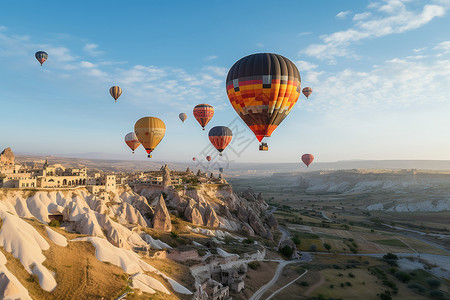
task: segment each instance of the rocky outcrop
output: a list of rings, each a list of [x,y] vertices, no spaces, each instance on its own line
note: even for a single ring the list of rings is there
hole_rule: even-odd
[[[263,225],[261,221],[256,214],[252,211],[249,212],[248,223],[252,228],[255,232],[257,234],[264,237],[267,235],[267,232]]]
[[[162,195],[160,195],[160,197],[156,206],[152,221],[153,227],[156,230],[166,231],[170,231],[172,230],[172,226],[169,212],[168,211],[166,206],[165,201]]]
[[[163,177],[162,182],[165,187],[170,186],[171,184],[171,179],[170,170],[167,164],[163,167],[162,172],[163,170]]]
[[[210,227],[219,227],[220,223],[220,222],[216,213],[212,207],[210,206],[212,205],[208,205],[205,211],[203,219],[204,219],[204,225]]]
[[[199,225],[203,226],[204,225],[204,221],[202,216],[200,212],[197,207],[196,203],[194,200],[190,200],[188,205],[187,205],[185,210],[184,213],[185,218],[190,222],[195,225]]]
[[[271,230],[277,229],[278,227],[278,223],[276,219],[272,213],[271,212],[267,218],[266,223]]]
[[[0,153],[0,165],[7,165],[14,164],[15,162],[15,157],[10,147],[6,148]]]

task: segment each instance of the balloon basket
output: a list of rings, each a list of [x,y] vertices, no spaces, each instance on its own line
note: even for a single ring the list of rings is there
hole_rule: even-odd
[[[223,156],[223,154],[221,153],[219,153],[219,156]]]
[[[268,147],[267,143],[261,143],[259,146],[259,151],[268,151],[269,148]]]
[[[152,158],[152,154],[151,156],[149,153],[148,158]]]

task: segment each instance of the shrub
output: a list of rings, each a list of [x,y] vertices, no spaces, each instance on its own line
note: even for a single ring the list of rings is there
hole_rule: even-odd
[[[356,276],[354,274],[350,272],[349,274],[348,272],[348,277],[353,278]]]
[[[384,261],[385,260],[389,259],[398,260],[398,256],[392,253],[387,253],[387,254],[383,256]]]
[[[332,283],[329,287],[331,288],[329,289],[333,289],[334,287],[334,285]]]
[[[309,283],[305,281],[303,281],[299,284],[301,284],[301,286],[309,286]]]
[[[383,300],[391,300],[392,298],[391,293],[388,291],[384,291],[384,292],[377,295]]]
[[[178,233],[177,233],[173,231],[171,231],[171,237],[176,238],[179,236]]]
[[[49,226],[54,227],[60,227],[60,222],[57,220],[51,220],[48,224]]]
[[[445,299],[445,297],[443,293],[441,291],[437,290],[432,290],[434,291],[430,291],[429,295],[434,299]]]
[[[327,243],[324,243],[323,245],[326,250],[329,251],[330,251],[331,247],[331,245]]]
[[[243,242],[246,244],[254,244],[254,240],[250,238],[246,238]]]
[[[249,267],[254,270],[259,269],[260,267],[260,263],[257,261],[253,261],[248,263],[248,267]]]
[[[394,275],[396,278],[405,283],[407,283],[411,278],[411,277],[408,273],[400,271],[396,272],[395,271]]]
[[[352,286],[352,284],[353,283],[349,282],[344,283],[348,286]]]
[[[301,242],[300,238],[298,234],[296,234],[292,239],[292,240],[298,247],[301,243]]]
[[[342,283],[340,284],[341,288],[344,288],[346,286],[344,285],[346,284]]]
[[[439,288],[441,284],[441,282],[439,280],[435,279],[429,279],[428,278],[427,283],[430,287],[430,288],[435,289]]]
[[[309,250],[313,252],[316,252],[317,250],[317,245],[313,244],[311,246],[310,244]]]
[[[292,255],[294,251],[292,248],[287,245],[285,246],[284,247],[280,249],[280,253],[286,257],[290,258]]]

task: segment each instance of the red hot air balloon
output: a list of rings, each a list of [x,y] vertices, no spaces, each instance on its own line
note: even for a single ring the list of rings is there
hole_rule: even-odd
[[[307,100],[312,93],[312,88],[308,87],[304,87],[306,88],[303,88],[302,93],[306,96]]]
[[[193,112],[194,116],[196,119],[200,124],[202,127],[204,131],[206,129],[204,128],[212,118],[214,114],[214,109],[211,105],[207,104],[200,104],[196,106],[195,105]]]
[[[212,157],[211,159],[211,156],[206,156],[206,159],[208,162],[211,161]]]
[[[134,154],[134,150],[140,146],[141,144],[138,139],[135,133],[133,132],[129,132],[125,137],[125,142],[132,151],[133,155]]]
[[[314,158],[315,157],[311,154],[303,154],[301,158],[304,164],[308,167],[309,167],[309,165],[313,162]]]
[[[212,128],[211,129],[208,135],[210,140],[213,145],[219,152],[219,156],[222,156],[222,153],[229,143],[231,142],[232,138],[232,130],[225,126],[216,126]]]
[[[194,161],[196,161],[196,158],[194,157],[191,159]]]

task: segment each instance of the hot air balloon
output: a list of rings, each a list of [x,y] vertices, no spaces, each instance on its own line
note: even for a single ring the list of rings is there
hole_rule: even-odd
[[[196,161],[196,158],[194,157],[191,159],[194,161]]]
[[[134,150],[138,148],[140,145],[141,144],[138,139],[135,133],[133,132],[129,132],[125,137],[125,142],[132,151],[133,155],[134,154]]]
[[[147,152],[150,159],[152,157],[151,153],[161,141],[165,135],[166,127],[163,121],[158,118],[154,117],[143,117],[136,122],[134,129],[135,129],[135,133],[139,141],[143,146]]]
[[[112,86],[109,91],[111,95],[115,100],[116,103],[117,101],[117,99],[121,96],[122,92],[122,89],[118,86]]]
[[[212,118],[214,114],[214,109],[211,105],[207,104],[200,104],[196,106],[195,105],[193,112],[194,116],[196,119],[200,124],[202,127],[204,131],[206,129],[204,128]]]
[[[304,164],[308,167],[309,167],[309,165],[313,162],[314,158],[315,157],[311,154],[303,154],[301,158]]]
[[[42,51],[39,51],[35,53],[35,58],[40,62],[41,66],[42,66],[42,65],[48,58],[48,54],[46,52]]]
[[[247,56],[236,62],[229,70],[226,81],[226,88],[228,97],[232,106],[238,114],[254,133],[260,143],[264,137],[270,137],[272,133],[290,112],[297,101],[301,91],[301,80],[299,72],[296,66],[288,59],[278,54],[266,53],[260,53]]]
[[[211,156],[206,156],[206,159],[208,162],[211,161],[212,157],[211,159]]]
[[[184,123],[185,120],[187,119],[187,115],[184,113],[180,113],[179,116],[180,120]]]
[[[303,88],[302,93],[306,96],[307,100],[312,93],[312,88],[308,87],[304,87],[306,88]]]
[[[223,151],[231,141],[232,139],[232,130],[225,126],[216,126],[212,128],[211,128],[208,135],[210,140],[213,145],[219,152],[219,156],[222,156]]]
[[[221,173],[223,173],[224,169],[223,167],[219,167],[220,174]]]

